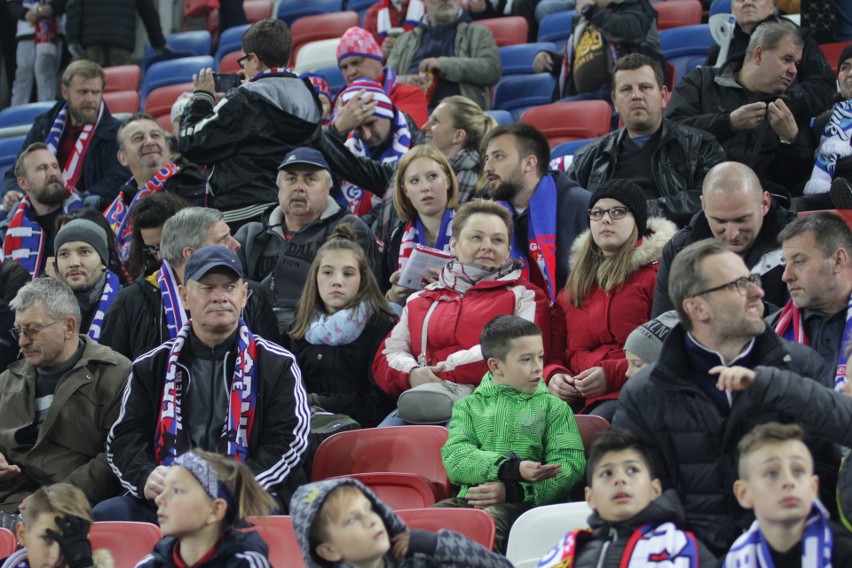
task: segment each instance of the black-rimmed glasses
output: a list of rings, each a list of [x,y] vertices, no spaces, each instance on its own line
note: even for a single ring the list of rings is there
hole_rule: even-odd
[[[64,319],[59,319],[43,326],[35,325],[22,328],[13,327],[9,330],[15,340],[19,340],[21,336],[25,336],[31,340],[35,340],[42,331],[48,327],[64,321]]]
[[[237,59],[237,63],[241,70],[245,68],[245,62],[251,57],[252,53],[248,53]]]
[[[693,297],[703,295],[724,289],[736,290],[740,295],[745,296],[748,294],[750,286],[761,287],[761,280],[759,275],[752,275],[741,277],[737,279],[715,287],[693,294]]]
[[[607,209],[597,208],[592,208],[587,211],[589,219],[593,221],[599,221],[603,219],[604,215],[608,214],[612,220],[618,220],[625,217],[628,211],[628,208],[623,206],[618,206]]]

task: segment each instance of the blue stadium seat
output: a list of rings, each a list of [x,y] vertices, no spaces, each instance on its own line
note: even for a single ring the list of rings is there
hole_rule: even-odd
[[[530,75],[517,75],[502,78],[494,88],[492,109],[511,111],[514,120],[518,120],[523,112],[530,107],[550,103],[557,79],[550,73],[541,73]]]
[[[0,111],[0,128],[24,125],[33,123],[34,118],[48,111],[56,103],[51,101],[49,102],[41,102],[19,105],[7,108]]]
[[[536,54],[540,50],[556,51],[556,45],[550,42],[539,42],[526,44],[506,46],[498,48],[502,69],[502,76],[516,75],[533,74],[532,64]]]
[[[142,99],[140,108],[144,108],[146,96],[155,88],[181,83],[191,82],[193,74],[198,73],[202,68],[213,67],[214,62],[213,57],[207,55],[203,56],[188,57],[154,63],[144,75],[140,92]]]
[[[708,50],[714,43],[709,24],[701,24],[663,30],[659,32],[661,47],[665,60],[674,67],[675,72],[674,81],[675,85],[684,77],[706,61]]]
[[[144,56],[141,65],[143,73],[154,63],[167,60],[185,57],[209,55],[211,52],[211,33],[205,30],[200,31],[195,31],[170,34],[165,37],[167,41],[174,53],[156,54],[150,44],[146,44]]]
[[[223,56],[228,53],[241,50],[242,49],[241,38],[244,32],[249,28],[251,23],[226,29],[219,36],[218,44],[215,56],[215,62],[217,69]]]
[[[21,150],[26,136],[23,135],[0,138],[0,172],[0,176],[4,175],[7,170],[13,167],[17,157]]]
[[[558,51],[562,51],[573,30],[573,22],[576,12],[572,10],[547,15],[540,23],[538,32],[537,41],[542,42],[553,42],[556,46]]]
[[[597,138],[590,138],[588,139],[574,140],[561,143],[553,148],[551,152],[551,159],[553,159],[564,156],[572,156],[579,150],[588,144],[597,140]]]
[[[511,123],[515,120],[510,112],[505,110],[488,110],[484,112],[488,115],[493,117],[497,121],[498,125],[503,125]]]
[[[316,69],[312,72],[324,76],[329,83],[333,96],[336,96],[346,85],[345,80],[340,69],[336,66],[329,66]]]
[[[290,25],[297,19],[303,16],[343,11],[343,0],[282,0],[278,6],[276,17]]]
[[[710,7],[709,14],[711,16],[718,14],[731,14],[731,0],[713,0]]]

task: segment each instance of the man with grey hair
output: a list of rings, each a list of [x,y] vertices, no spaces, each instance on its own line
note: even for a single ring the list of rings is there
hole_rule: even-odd
[[[175,337],[190,317],[177,291],[183,281],[185,266],[193,252],[204,246],[216,244],[235,250],[240,246],[232,236],[221,212],[215,209],[191,207],[180,211],[164,223],[161,236],[160,251],[163,259],[160,269],[146,278],[140,279],[121,291],[105,316],[101,343],[132,359]],[[243,315],[252,332],[278,343],[280,338],[267,293],[257,283],[250,283],[248,299]]]
[[[301,146],[286,154],[279,167],[277,180],[278,188],[278,205],[265,213],[262,222],[254,222],[241,227],[235,236],[241,247],[238,251],[248,278],[258,280],[272,290],[274,307],[281,333],[285,333],[293,319],[296,305],[306,281],[309,270],[317,251],[339,224],[348,222],[356,233],[358,243],[364,250],[372,268],[378,268],[378,252],[375,238],[367,225],[330,197],[332,181],[329,165],[319,151]]]
[[[11,364],[0,376],[0,478],[0,511],[10,513],[25,508],[27,497],[42,486],[61,482],[70,483],[82,489],[92,504],[118,494],[120,486],[106,463],[105,448],[108,431],[117,417],[124,385],[130,369],[130,360],[80,334],[80,311],[73,293],[63,281],[41,277],[23,286],[10,306],[16,311],[14,333],[24,359]]]
[[[733,393],[716,389],[717,374],[724,365],[753,368],[759,365],[789,370],[827,386],[832,383],[824,361],[810,348],[781,339],[764,323],[760,278],[749,271],[742,258],[717,239],[705,239],[688,246],[673,259],[668,287],[680,321],[667,336],[657,362],[638,371],[622,388],[612,426],[630,429],[648,445],[652,468],[665,489],[675,488],[685,509],[687,524],[717,555],[725,552],[752,520],[729,496],[736,477],[737,442],[756,425],[772,421],[795,423],[797,416],[756,404],[748,393]],[[820,475],[823,503],[832,503],[838,461],[830,440],[812,435],[807,441],[815,459],[816,472]]]
[[[807,136],[803,134],[807,129],[811,114],[788,93],[796,78],[802,57],[802,39],[797,28],[788,22],[769,22],[759,26],[752,34],[741,67],[731,62],[721,68],[700,67],[685,77],[678,85],[668,106],[666,116],[671,120],[708,131],[716,137],[730,160],[741,162],[752,168],[767,188],[766,181],[787,189],[786,193],[798,193],[810,173],[813,159]]]

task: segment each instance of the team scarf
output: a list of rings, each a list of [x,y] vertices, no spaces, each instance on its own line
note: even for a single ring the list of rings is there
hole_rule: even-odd
[[[829,523],[829,514],[820,502],[816,500],[805,523],[801,545],[802,553],[801,566],[811,568],[832,568],[832,555],[833,536]],[[727,555],[724,564],[725,568],[774,568],[770,548],[761,531],[758,521],[754,521],[749,530],[737,539]]]
[[[115,233],[116,242],[121,260],[126,261],[129,256],[133,229],[131,222],[131,212],[138,201],[151,194],[162,191],[165,181],[180,171],[175,163],[171,162],[160,170],[140,189],[136,193],[128,206],[124,206],[124,194],[122,190],[109,207],[104,211],[104,215]],[[133,183],[133,177],[127,183]]]
[[[237,338],[237,352],[227,414],[221,437],[221,450],[238,461],[245,462],[249,454],[249,443],[256,411],[257,375],[257,345],[253,335],[244,321],[240,317]],[[165,381],[154,439],[155,459],[161,465],[171,465],[177,456],[190,449],[189,441],[184,433],[182,415],[182,391],[184,387],[184,367],[179,364],[179,358],[190,336],[191,323],[187,323],[182,328],[173,342],[169,352],[165,376]]]
[[[810,341],[807,335],[801,311],[790,298],[785,305],[775,326],[776,334],[790,341],[804,345],[810,345]],[[835,375],[834,388],[839,391],[848,382],[847,371],[848,356],[849,352],[848,346],[852,345],[852,296],[850,296],[847,308],[845,323],[838,354],[838,364]]]
[[[635,530],[627,543],[619,564],[619,568],[652,568],[656,566],[676,566],[686,568],[695,568],[699,566],[698,544],[694,535],[677,527],[674,523],[668,522],[659,525],[647,524]],[[572,568],[575,564],[578,545],[589,541],[593,538],[591,529],[578,529],[570,532],[546,555],[539,561],[538,568]]]
[[[524,265],[522,276],[525,280],[530,280],[530,265],[535,264],[547,283],[547,290],[552,304],[555,299],[556,286],[554,280],[556,276],[556,206],[557,201],[556,186],[552,176],[546,174],[541,180],[528,205],[528,229],[529,257],[528,259],[517,242],[522,236],[516,234],[512,244],[512,256],[521,260]],[[514,207],[507,201],[499,202],[512,212],[514,217]]]
[[[839,159],[852,155],[852,146],[849,141],[852,136],[852,100],[845,100],[835,104],[828,122],[825,127],[820,139],[819,149],[811,176],[804,189],[804,194],[814,194],[825,193],[829,191],[831,183],[834,178],[836,165]]]
[[[358,339],[364,330],[369,319],[373,316],[374,312],[366,302],[361,302],[360,304],[328,314],[324,310],[318,309],[309,325],[304,337],[307,342],[313,345],[325,345],[334,346],[347,345]]]
[[[416,27],[425,13],[424,5],[422,0],[409,0],[404,22],[402,27],[406,32],[410,31]],[[377,29],[379,37],[383,39],[388,36],[389,30],[393,27],[390,16],[390,10],[391,0],[381,0],[379,4],[379,9],[377,15]],[[401,1],[398,8],[401,10]]]
[[[163,260],[157,278],[164,309],[169,339],[175,339],[180,331],[186,324],[188,320],[186,312],[179,295],[178,290],[178,284],[172,268],[166,260]]]
[[[94,342],[98,342],[101,335],[105,314],[116,298],[120,289],[120,285],[118,275],[107,269],[105,282],[102,294],[92,322],[89,327],[87,334]]]
[[[25,196],[19,203],[9,225],[3,244],[3,251],[5,256],[11,256],[15,261],[23,266],[34,278],[39,276],[38,272],[44,259],[44,232],[36,220],[29,197]],[[75,190],[71,186],[66,186],[66,197],[62,205],[62,212],[66,213],[83,208],[83,203]]]
[[[63,172],[63,177],[67,185],[75,189],[83,170],[82,164],[94,133],[99,125],[106,105],[102,101],[100,105],[97,118],[95,124],[85,124],[75,143],[71,156],[67,160]],[[68,118],[68,104],[64,103],[56,117],[46,138],[45,143],[54,155],[58,155],[59,143]]]
[[[289,68],[285,67],[280,68],[276,67],[261,71],[253,75],[247,82],[252,82],[256,81],[261,78],[269,76],[283,76],[286,74],[293,75],[293,72]]]
[[[426,231],[419,216],[415,216],[415,219],[407,224],[403,233],[399,251],[398,269],[403,269],[409,258],[418,245],[423,246],[429,246],[426,242]],[[452,224],[456,211],[449,208],[445,210],[435,244],[433,248],[446,252],[450,252],[450,239],[452,236]]]

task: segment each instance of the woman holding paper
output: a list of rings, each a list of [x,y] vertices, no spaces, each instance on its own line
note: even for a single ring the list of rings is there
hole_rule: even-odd
[[[545,332],[544,345],[549,347],[549,301],[543,291],[521,278],[521,262],[510,257],[512,218],[508,210],[495,202],[477,199],[460,207],[454,218],[450,248],[455,258],[444,266],[436,281],[409,297],[400,319],[377,352],[373,364],[373,373],[379,387],[393,396],[423,384],[444,381],[478,386],[487,369],[480,350],[479,337],[484,325],[498,315],[516,315],[535,322]],[[406,423],[394,411],[381,425],[398,425]]]

